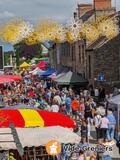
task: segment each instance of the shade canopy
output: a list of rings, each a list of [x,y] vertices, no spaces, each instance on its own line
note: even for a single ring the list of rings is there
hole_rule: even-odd
[[[53,75],[51,75],[47,77],[53,80],[57,79],[56,78],[56,73],[51,74]]]
[[[22,77],[18,75],[2,75],[1,77],[0,75],[0,80],[3,79],[12,79],[13,81],[17,81],[22,80]]]
[[[20,68],[26,68],[30,67],[30,64],[26,63],[28,62],[23,62],[20,66]]]
[[[119,95],[109,98],[108,101],[111,105],[115,105],[120,108],[120,93]]]
[[[51,68],[50,67],[47,71],[42,74],[40,74],[40,76],[47,77],[51,75],[56,72],[55,69]]]
[[[74,73],[70,71],[68,72],[62,76],[61,76],[55,80],[58,84],[63,85],[75,84],[86,83],[87,83],[87,80],[86,80],[81,76]]]
[[[42,61],[48,61],[48,57],[43,57],[38,60]]]
[[[41,68],[39,69],[46,68],[46,64],[48,64],[44,61],[41,62],[34,67],[37,68]]]
[[[3,109],[4,110],[0,110],[0,117],[1,121],[0,123],[0,127],[9,127],[9,122],[13,123],[15,127],[22,127],[20,128],[29,127],[34,127],[41,126],[39,127],[50,126],[60,126],[70,128],[74,128],[76,126],[73,120],[72,120],[67,116],[63,115],[59,113],[50,112],[38,110],[26,109],[7,110]]]
[[[46,72],[41,69],[37,67],[37,68],[32,71],[28,72],[34,75],[38,75],[43,73]]]
[[[80,137],[75,133],[71,130],[70,129],[57,126],[52,126],[54,127],[48,127],[40,128],[42,127],[30,128],[16,128],[16,129],[20,142],[21,143],[23,148],[27,146],[27,147],[31,147],[35,146],[36,147],[41,146],[45,146],[49,141],[54,140],[58,141],[60,143],[69,144],[67,143],[75,144],[73,143],[78,144],[80,140]],[[15,144],[14,142],[14,138],[13,136],[10,128],[0,128],[0,138],[1,142],[0,145],[1,149],[5,150],[16,149],[17,149]],[[9,143],[5,143],[5,141],[9,141]],[[4,134],[4,133],[8,133],[9,134]]]
[[[5,78],[3,77],[1,78],[0,79],[0,84],[8,83],[13,82],[14,82],[14,80],[9,78]]]

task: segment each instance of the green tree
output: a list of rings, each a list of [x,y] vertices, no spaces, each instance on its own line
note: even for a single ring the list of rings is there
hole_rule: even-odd
[[[20,64],[20,58],[25,57],[28,61],[32,59],[33,57],[37,58],[41,58],[42,49],[41,44],[42,43],[32,45],[28,45],[23,42],[21,42],[15,45],[14,46],[16,54],[16,63],[18,67]]]

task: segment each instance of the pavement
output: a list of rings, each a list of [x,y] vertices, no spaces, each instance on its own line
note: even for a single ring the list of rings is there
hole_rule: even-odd
[[[120,160],[120,156],[118,148],[116,145],[116,140],[114,144],[115,145],[105,145],[106,149],[106,151],[102,154],[105,155],[110,155],[112,158],[112,160]],[[89,145],[91,149],[92,147],[95,148],[96,148],[97,144],[96,137],[95,127],[93,125],[91,128],[91,136]],[[78,133],[79,137],[80,135],[80,130]]]

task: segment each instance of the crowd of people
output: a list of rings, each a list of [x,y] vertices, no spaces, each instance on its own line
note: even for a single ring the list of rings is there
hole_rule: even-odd
[[[91,129],[94,125],[96,132],[96,139],[98,143],[104,144],[104,145],[109,143],[114,144],[114,135],[116,123],[116,120],[112,109],[108,110],[107,114],[102,114],[97,110],[98,106],[97,104],[92,97],[91,93],[92,92],[86,89],[82,90],[81,89],[79,93],[74,90],[70,87],[69,88],[63,87],[65,88],[60,88],[49,79],[39,79],[34,77],[26,71],[22,73],[23,79],[22,81],[14,82],[7,84],[1,85],[0,90],[0,101],[2,105],[3,103],[5,107],[9,106],[10,107],[18,105],[23,105],[26,107],[32,107],[36,109],[46,110],[48,111],[55,112],[59,112],[65,115],[69,116],[77,122],[79,121],[81,124],[80,132],[81,136],[81,141],[83,144],[88,143],[89,145],[89,141],[92,137],[91,133]],[[96,89],[96,94],[98,95],[97,91]],[[104,90],[100,91],[104,93]],[[103,96],[100,97],[103,98]]]

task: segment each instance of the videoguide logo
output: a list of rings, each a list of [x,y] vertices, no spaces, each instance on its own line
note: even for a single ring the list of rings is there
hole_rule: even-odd
[[[65,144],[61,145],[58,141],[54,140],[49,141],[46,145],[46,150],[49,155],[56,156],[60,154],[61,152],[68,156],[69,156],[73,153],[79,153],[81,151],[87,151],[99,153],[110,152],[112,152],[112,146],[108,146],[98,145],[94,147],[93,146],[76,144]]]
[[[66,144],[68,145],[63,145],[63,151],[68,155],[72,155],[70,154],[74,152],[75,153],[79,153],[81,151],[87,151],[99,153],[110,152],[112,152],[112,146],[106,146],[100,145],[94,146],[84,145],[70,144]]]

